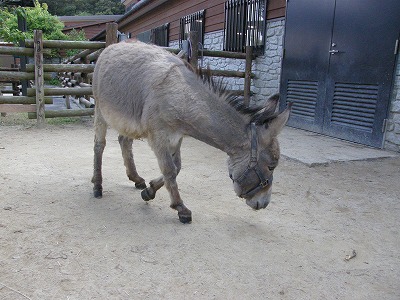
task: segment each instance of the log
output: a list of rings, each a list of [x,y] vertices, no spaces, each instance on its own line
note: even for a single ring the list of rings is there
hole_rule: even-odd
[[[36,104],[36,97],[34,96],[0,96],[0,104]],[[53,104],[53,98],[51,97],[45,97],[45,104]]]
[[[189,39],[191,43],[192,50],[191,53],[191,57],[189,58],[189,62],[195,71],[198,67],[199,47],[199,36],[197,31],[190,31],[189,34]]]
[[[35,78],[35,74],[31,72],[14,72],[0,71],[0,82],[7,82],[25,80],[34,80]],[[45,80],[49,80],[52,78],[51,74],[47,73],[48,74],[44,74],[44,76]]]
[[[90,54],[98,50],[95,49],[87,49],[69,58],[65,61],[63,62],[66,63],[73,62],[80,59],[84,58]]]
[[[69,109],[71,109],[70,98],[70,96],[68,95],[66,95],[65,100],[66,104],[66,108]]]
[[[34,55],[34,50],[30,48],[20,47],[16,47],[0,46],[0,54],[10,55],[23,56],[28,56],[33,57]],[[47,49],[43,51],[43,54],[47,56],[52,54],[50,49]]]
[[[100,49],[90,54],[86,57],[89,62],[96,61],[99,56],[103,50],[104,49]]]
[[[36,111],[36,105],[25,105],[7,104],[0,104],[0,112],[5,113],[11,113],[30,112],[35,113]]]
[[[94,114],[94,108],[88,108],[86,109],[73,109],[67,110],[53,111],[49,110],[45,112],[45,116],[46,118],[65,117],[72,117],[89,116]],[[33,112],[32,113],[28,113],[28,118],[30,119],[34,119],[36,118],[36,114],[37,113]]]
[[[116,22],[106,23],[106,47],[110,45],[118,42],[118,25]]]
[[[94,108],[95,105],[88,100],[82,97],[80,97],[79,100],[79,102],[85,106],[87,108]]]
[[[227,58],[242,59],[246,59],[246,55],[245,53],[235,52],[226,51],[210,50],[202,50],[204,51],[199,50],[199,55],[203,54],[203,56],[214,57]],[[163,47],[166,51],[176,54],[178,54],[180,50],[175,48]],[[257,58],[256,57],[253,53],[252,58],[253,59]]]
[[[43,127],[45,124],[45,115],[44,86],[44,82],[43,59],[43,38],[41,30],[34,30],[34,50],[35,54],[34,58],[35,64],[35,83],[36,91],[36,107],[37,123],[38,127]]]
[[[74,95],[91,95],[93,94],[92,89],[91,87],[77,87],[73,88],[45,88],[44,91],[45,95],[50,96]],[[28,96],[32,96],[35,95],[36,88],[28,88],[27,93]]]
[[[245,71],[244,90],[244,104],[248,107],[250,103],[250,93],[251,81],[251,77],[252,71],[251,73],[252,65],[252,61],[253,47],[251,46],[246,46],[246,52]]]
[[[229,58],[242,59],[246,59],[246,55],[245,53],[235,52],[224,51],[208,50],[203,50],[203,56],[214,57]],[[252,55],[252,58],[255,59],[255,57],[256,56]]]
[[[46,48],[54,48],[73,49],[98,49],[105,48],[105,42],[83,41],[75,41],[55,40],[47,40],[43,41],[43,47]],[[31,48],[33,48],[34,44],[33,40],[29,39],[30,40],[25,40],[26,47]]]
[[[245,72],[238,71],[222,70],[210,70],[212,76],[216,76],[231,77],[245,78]],[[256,74],[252,73],[250,75],[251,78],[254,78]],[[204,72],[207,72],[207,69],[203,69]]]
[[[89,73],[94,71],[95,65],[93,64],[45,64],[44,63],[43,68],[45,72],[80,72]],[[27,71],[29,72],[33,72],[34,68],[34,64],[27,64]]]

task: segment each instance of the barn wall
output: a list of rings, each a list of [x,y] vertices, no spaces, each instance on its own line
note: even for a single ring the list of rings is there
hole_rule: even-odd
[[[98,23],[100,24],[95,24],[88,26],[83,26],[85,27],[80,26],[76,26],[72,28],[65,29],[64,28],[63,33],[67,34],[74,29],[78,31],[82,30],[85,32],[85,36],[87,39],[91,39],[92,38],[101,32],[106,29],[106,23]]]
[[[119,31],[126,33],[131,33],[131,37],[135,37],[140,33],[154,28],[166,23],[170,23],[170,29],[169,40],[172,41],[179,39],[179,22],[180,18],[198,11],[205,9],[205,32],[207,33],[222,30],[224,29],[224,8],[225,0],[216,0],[212,1],[206,0],[191,0],[187,1],[171,0],[157,6],[155,3],[153,8],[148,12],[139,16],[140,10],[137,12],[119,22]],[[268,0],[268,7],[267,18],[272,19],[285,16],[285,0]]]

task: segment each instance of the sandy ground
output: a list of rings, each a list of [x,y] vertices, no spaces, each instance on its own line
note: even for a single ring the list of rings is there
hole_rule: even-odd
[[[190,138],[184,140],[182,150],[183,168],[178,178],[181,195],[193,214],[193,224],[184,225],[179,222],[176,212],[169,208],[169,197],[165,189],[160,190],[155,200],[145,203],[125,174],[116,133],[110,130],[104,157],[104,195],[102,199],[94,199],[91,186],[93,133],[91,123],[49,125],[43,130],[24,125],[0,124],[0,299],[282,299],[400,299],[400,206],[399,195],[400,159],[393,158],[368,161],[337,163],[312,167],[284,158],[275,172],[273,200],[266,210],[254,211],[235,195],[227,173],[226,154]],[[137,168],[147,181],[159,175],[156,159],[145,141],[134,141]],[[354,251],[358,254],[349,261],[344,259]]]

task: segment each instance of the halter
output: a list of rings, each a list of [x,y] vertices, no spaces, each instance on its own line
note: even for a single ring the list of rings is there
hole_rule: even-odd
[[[243,174],[239,178],[235,179],[230,175],[231,180],[236,183],[243,189],[243,184],[250,176],[254,177],[258,177],[258,182],[250,188],[245,192],[242,191],[242,195],[238,195],[242,198],[251,198],[262,189],[266,187],[267,185],[272,183],[273,178],[272,174],[269,178],[265,178],[265,177],[257,162],[257,138],[256,125],[253,121],[251,124],[251,155],[249,164]]]

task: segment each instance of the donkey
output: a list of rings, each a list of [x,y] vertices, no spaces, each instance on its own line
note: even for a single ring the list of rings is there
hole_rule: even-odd
[[[93,91],[96,103],[95,108],[95,121],[93,191],[96,198],[102,198],[102,156],[106,143],[106,133],[108,124],[119,132],[119,141],[128,178],[135,183],[136,188],[143,189],[140,196],[147,201],[155,198],[156,191],[164,185],[170,194],[171,202],[170,207],[178,211],[179,220],[183,223],[192,222],[192,212],[184,205],[179,192],[176,178],[181,168],[180,148],[183,136],[190,136],[225,152],[228,156],[228,170],[238,197],[244,198],[249,206],[256,210],[267,207],[271,197],[273,172],[278,163],[280,154],[277,136],[287,122],[290,111],[290,105],[280,115],[275,112],[280,95],[275,95],[267,100],[265,107],[247,108],[240,99],[218,91],[218,87],[210,80],[203,80],[194,72],[188,69],[183,60],[159,47],[135,41],[131,43],[120,43],[111,45],[104,50],[97,61],[93,77]],[[143,178],[137,173],[132,152],[133,139],[147,138],[149,144],[156,155],[162,176],[150,181],[148,188]]]

